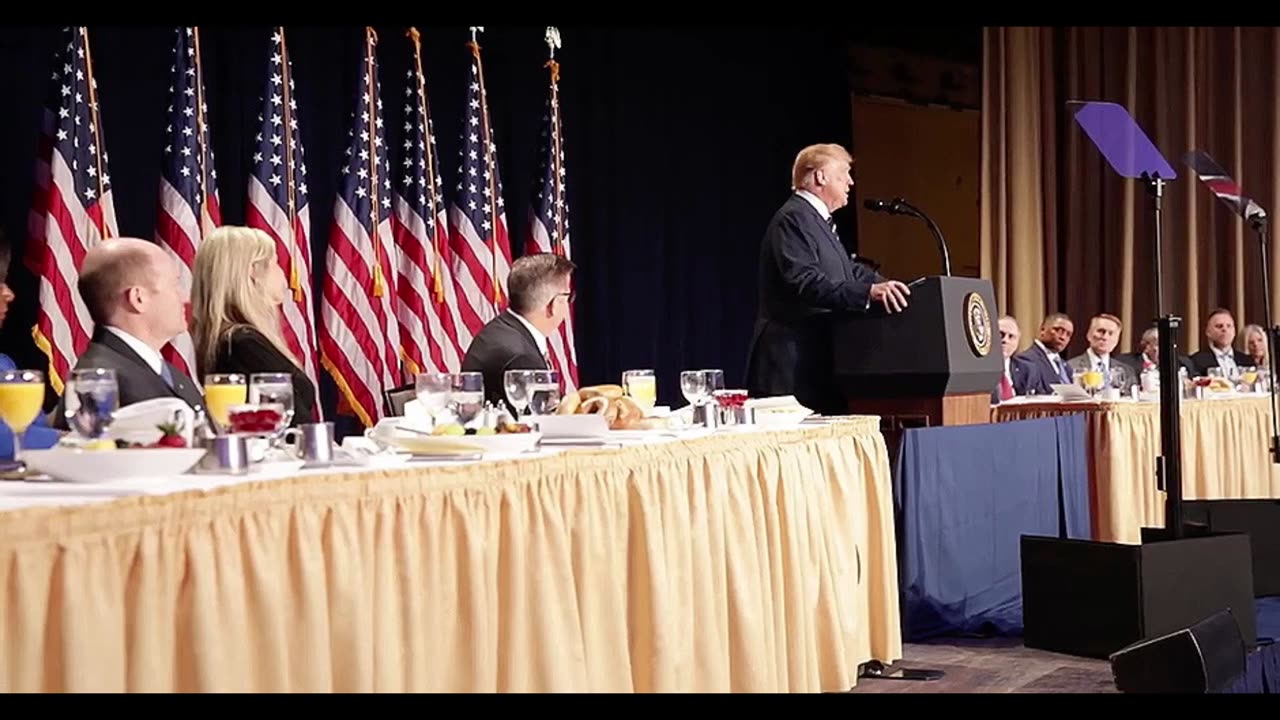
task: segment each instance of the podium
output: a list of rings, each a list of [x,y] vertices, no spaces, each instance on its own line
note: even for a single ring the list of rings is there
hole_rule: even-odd
[[[833,370],[851,413],[882,416],[881,427],[893,449],[903,429],[945,425],[985,424],[990,421],[991,396],[998,386],[1004,365],[997,328],[993,285],[986,279],[932,275],[912,282],[906,310],[892,314],[875,302],[867,313],[847,315],[833,325]]]

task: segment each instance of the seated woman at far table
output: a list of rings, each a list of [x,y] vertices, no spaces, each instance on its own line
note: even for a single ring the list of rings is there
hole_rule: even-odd
[[[291,424],[295,426],[316,421],[314,386],[283,339],[281,307],[290,294],[288,283],[278,262],[274,240],[262,230],[235,226],[224,226],[215,230],[201,242],[194,264],[191,297],[191,334],[201,375],[231,373],[243,374],[249,383],[254,373],[287,373],[292,380],[294,413]]]
[[[24,450],[37,449],[46,449],[54,446],[62,436],[60,432],[48,426],[45,414],[40,411],[21,439],[21,446]],[[0,236],[0,326],[4,323],[11,302],[15,299],[15,295],[7,284],[7,273],[10,255],[8,248]],[[13,433],[9,426],[0,420],[0,459],[7,460],[12,459],[14,454]],[[0,353],[0,372],[20,369],[8,355]]]

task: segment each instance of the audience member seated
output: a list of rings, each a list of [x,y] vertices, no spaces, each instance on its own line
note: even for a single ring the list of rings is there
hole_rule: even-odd
[[[1038,337],[1029,348],[1018,356],[1036,365],[1048,384],[1070,384],[1074,376],[1071,366],[1060,356],[1069,344],[1073,334],[1073,324],[1069,317],[1062,313],[1052,313],[1044,319],[1039,329]]]
[[[46,449],[56,444],[61,437],[61,433],[49,427],[44,413],[39,413],[21,439],[22,449]],[[10,254],[7,246],[0,241],[0,326],[5,322],[9,306],[16,296],[7,284],[7,276]],[[12,430],[0,420],[0,459],[12,459],[14,454]],[[0,353],[0,371],[9,371],[19,369],[8,355]]]
[[[575,265],[565,257],[551,253],[525,255],[513,263],[508,280],[509,308],[487,323],[471,342],[462,364],[463,372],[482,372],[487,400],[500,407],[506,403],[504,384],[505,371],[515,369],[546,370],[551,368],[547,337],[557,331],[569,314],[572,299],[571,280]]]
[[[1132,386],[1138,384],[1138,375],[1130,365],[1112,357],[1112,353],[1117,345],[1122,331],[1122,323],[1118,317],[1104,313],[1095,316],[1091,319],[1086,338],[1090,345],[1084,353],[1069,360],[1068,364],[1076,374],[1091,370],[1103,371],[1103,377],[1110,380],[1108,386],[1117,388],[1126,395]]]
[[[179,397],[197,410],[203,407],[203,393],[191,379],[163,359],[162,348],[173,338],[186,330],[186,302],[178,262],[156,244],[135,238],[115,238],[106,240],[88,250],[79,271],[78,291],[95,328],[90,343],[78,359],[75,368],[107,368],[116,371],[120,407],[156,398]],[[51,420],[59,429],[66,429],[61,400]]]
[[[192,337],[201,374],[239,373],[249,381],[254,373],[284,373],[290,376],[293,388],[294,413],[291,425],[316,422],[316,389],[283,339],[280,308],[289,296],[288,282],[278,262],[274,240],[263,231],[245,227],[225,226],[216,229],[202,241],[194,263],[192,287]]]
[[[1209,343],[1207,347],[1192,355],[1190,359],[1195,369],[1195,375],[1206,376],[1211,368],[1220,368],[1225,372],[1240,367],[1253,366],[1253,359],[1248,355],[1234,349],[1233,344],[1236,333],[1234,318],[1229,310],[1219,307],[1211,313],[1206,324],[1205,336]]]
[[[1259,325],[1251,324],[1244,328],[1244,341],[1246,354],[1251,357],[1251,364],[1259,369],[1269,367],[1267,332]]]
[[[993,404],[1008,400],[1015,396],[1021,396],[1033,394],[1042,395],[1052,394],[1052,388],[1042,374],[1039,366],[1022,357],[1015,357],[1020,341],[1020,330],[1016,320],[1012,316],[1004,315],[998,321],[1004,364],[1004,371],[999,385],[992,395]]]
[[[1159,370],[1159,345],[1158,328],[1152,327],[1143,332],[1137,352],[1115,355],[1116,360],[1128,363],[1140,375],[1142,371],[1149,369]],[[1188,355],[1179,355],[1179,366],[1185,368],[1189,375],[1193,376],[1197,373]]]

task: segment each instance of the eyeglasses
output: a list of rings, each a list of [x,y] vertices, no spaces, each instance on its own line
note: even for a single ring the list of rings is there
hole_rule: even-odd
[[[576,298],[576,291],[571,291],[559,293],[554,297],[560,297],[562,296],[567,297],[567,302],[572,304]]]

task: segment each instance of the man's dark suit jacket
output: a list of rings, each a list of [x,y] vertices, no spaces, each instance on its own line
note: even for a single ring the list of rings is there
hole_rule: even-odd
[[[1029,395],[1032,389],[1038,395],[1048,395],[1053,393],[1051,385],[1052,380],[1045,377],[1040,366],[1023,356],[1012,356],[1010,360],[1010,373],[1015,395],[1020,396]],[[997,387],[992,393],[992,403],[1000,403],[999,381],[997,381]]]
[[[1140,378],[1144,363],[1143,354],[1140,350],[1136,352],[1119,354],[1113,356],[1117,359],[1128,364],[1135,370],[1135,374]],[[1178,361],[1180,366],[1185,368],[1190,376],[1195,376],[1197,373],[1196,368],[1188,355],[1179,355]]]
[[[543,370],[550,369],[533,336],[523,322],[509,311],[504,311],[484,326],[472,341],[462,362],[462,371],[483,373],[486,400],[496,405],[510,407],[506,401],[504,385],[505,372],[512,369]]]
[[[1194,368],[1193,376],[1206,376],[1209,369],[1220,367],[1217,358],[1211,349],[1205,348],[1191,355],[1190,360]],[[1233,350],[1234,359],[1238,367],[1245,367],[1254,366],[1255,362],[1251,356],[1238,350]]]
[[[1068,380],[1064,381],[1060,376],[1045,352],[1039,345],[1033,342],[1027,350],[1017,356],[1028,361],[1037,366],[1040,373],[1048,384],[1059,384],[1070,381],[1069,379],[1074,377],[1074,373],[1066,359],[1059,354],[1060,359],[1068,375]],[[1044,392],[1052,393],[1052,388],[1048,388]]]
[[[747,360],[747,386],[752,397],[794,395],[798,402],[816,412],[828,415],[847,411],[833,372],[832,323],[842,314],[868,310],[871,284],[884,281],[878,274],[852,259],[831,227],[814,206],[798,194],[793,194],[774,215],[766,230],[759,258],[759,297],[758,312]]]
[[[174,384],[171,388],[161,375],[155,372],[150,365],[116,334],[103,327],[97,327],[91,342],[77,360],[75,369],[98,368],[111,369],[115,371],[118,389],[118,406],[122,407],[155,398],[179,397],[195,409],[201,409],[204,403],[202,391],[189,377],[167,362]],[[50,423],[58,429],[68,430],[63,411],[64,400],[60,398]]]

